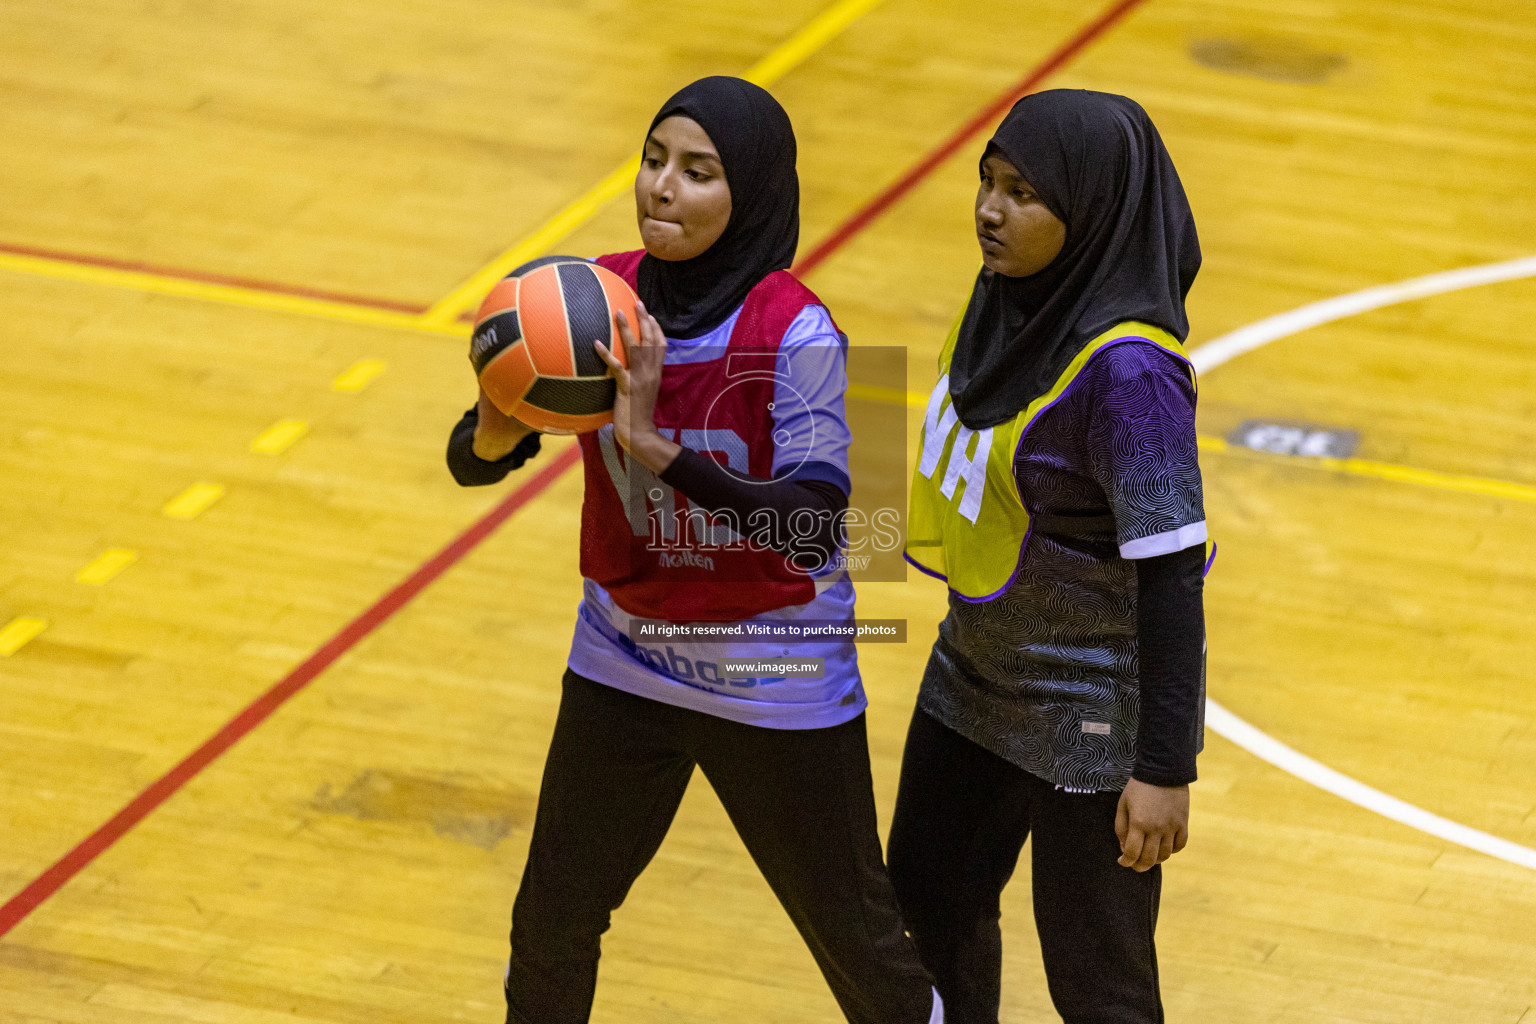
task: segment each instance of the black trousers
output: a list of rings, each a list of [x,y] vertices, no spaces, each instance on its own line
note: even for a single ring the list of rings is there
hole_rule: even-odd
[[[743,725],[629,694],[568,672],[540,793],[529,858],[514,907],[507,984],[508,1024],[583,1024],[590,1016],[602,935],[632,884],[658,850],[697,764],[704,771],[757,865],[806,942],[848,1020],[857,1024],[928,1024],[933,1004],[932,985],[903,929],[882,857],[878,836],[863,715],[837,727],[811,730],[777,730]]]
[[[890,871],[904,917],[924,964],[934,976],[949,1024],[998,1024],[1001,978],[1000,895],[1013,872],[1025,841],[1031,834],[1034,909],[1050,994],[1066,1024],[1160,1024],[1163,1020],[1153,939],[1160,895],[1161,868],[1139,874],[1115,863],[1121,853],[1114,829],[1118,793],[1070,794],[994,755],[918,710],[910,724],[889,848]]]

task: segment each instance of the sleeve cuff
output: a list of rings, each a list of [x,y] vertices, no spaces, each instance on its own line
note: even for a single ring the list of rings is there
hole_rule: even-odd
[[[532,431],[521,439],[508,454],[497,460],[485,460],[474,454],[472,444],[470,452],[471,457],[488,466],[496,466],[507,465],[514,469],[520,468],[525,461],[539,453],[541,446],[541,433],[537,431]]]
[[[1167,788],[1171,788],[1188,785],[1197,780],[1196,772],[1192,769],[1187,772],[1161,772],[1140,767],[1132,771],[1132,779],[1150,785]]]
[[[1130,560],[1149,558],[1174,553],[1207,542],[1207,526],[1204,520],[1197,523],[1182,526],[1176,529],[1125,542],[1119,546],[1121,557]]]
[[[838,467],[828,462],[813,460],[807,460],[790,471],[781,475],[776,474],[773,480],[798,482],[817,481],[828,483],[837,487],[846,495],[851,495],[851,482],[847,473]]]

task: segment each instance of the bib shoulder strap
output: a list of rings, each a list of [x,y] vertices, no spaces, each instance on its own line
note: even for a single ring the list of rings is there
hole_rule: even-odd
[[[1196,386],[1196,375],[1192,364],[1183,345],[1174,335],[1163,329],[1143,322],[1129,321],[1119,324],[1093,339],[1085,348],[1090,357],[1097,352],[1114,344],[1125,342],[1137,342],[1151,344],[1163,350],[1183,363],[1188,373],[1192,386]]]
[[[764,277],[747,295],[729,342],[730,348],[776,350],[793,321],[807,306],[823,304],[816,294],[786,271],[776,271]]]
[[[949,331],[940,352],[938,363],[938,372],[941,377],[948,372],[958,338],[958,334],[968,307],[968,303],[962,306]]]
[[[604,255],[597,257],[594,262],[619,276],[633,289],[637,289],[637,273],[641,260],[645,254],[645,249]]]
[[[1195,375],[1183,346],[1175,336],[1163,329],[1143,322],[1127,321],[1118,324],[1090,340],[1069,364],[1048,394],[1055,395],[1078,374],[1090,358],[1111,344],[1123,341],[1138,341],[1152,344],[1169,352],[1188,366],[1192,383]],[[941,350],[938,361],[939,377],[948,371],[966,310],[963,306],[951,327]]]

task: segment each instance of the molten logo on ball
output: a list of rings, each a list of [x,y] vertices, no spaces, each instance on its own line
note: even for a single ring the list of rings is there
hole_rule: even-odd
[[[549,256],[518,267],[491,290],[479,309],[469,355],[483,389],[498,409],[545,433],[582,433],[611,422],[616,386],[592,343],[600,340],[627,366],[627,355],[614,322],[614,313],[622,311],[631,325],[637,323],[634,293],[621,278],[598,265],[575,257]]]

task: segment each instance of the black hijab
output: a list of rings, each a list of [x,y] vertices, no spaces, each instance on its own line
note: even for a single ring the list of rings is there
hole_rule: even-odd
[[[685,261],[667,261],[644,255],[638,269],[638,294],[669,337],[684,339],[701,336],[725,321],[755,285],[771,272],[792,266],[799,232],[795,137],[788,115],[767,91],[740,78],[713,76],[696,81],[671,97],[653,119],[647,134],[666,118],[677,115],[689,117],[703,128],[720,154],[731,196],[732,212],[722,236],[703,254]]]
[[[1012,279],[983,268],[976,281],[951,360],[949,389],[961,422],[977,431],[1009,420],[1049,389],[1087,342],[1122,321],[1139,320],[1165,329],[1183,341],[1189,330],[1183,302],[1202,262],[1192,213],[1176,171],[1154,125],[1140,105],[1123,96],[1082,90],[1051,90],[1023,97],[1011,110],[988,144],[1016,167],[1049,210],[1067,226],[1062,252],[1042,272]]]

